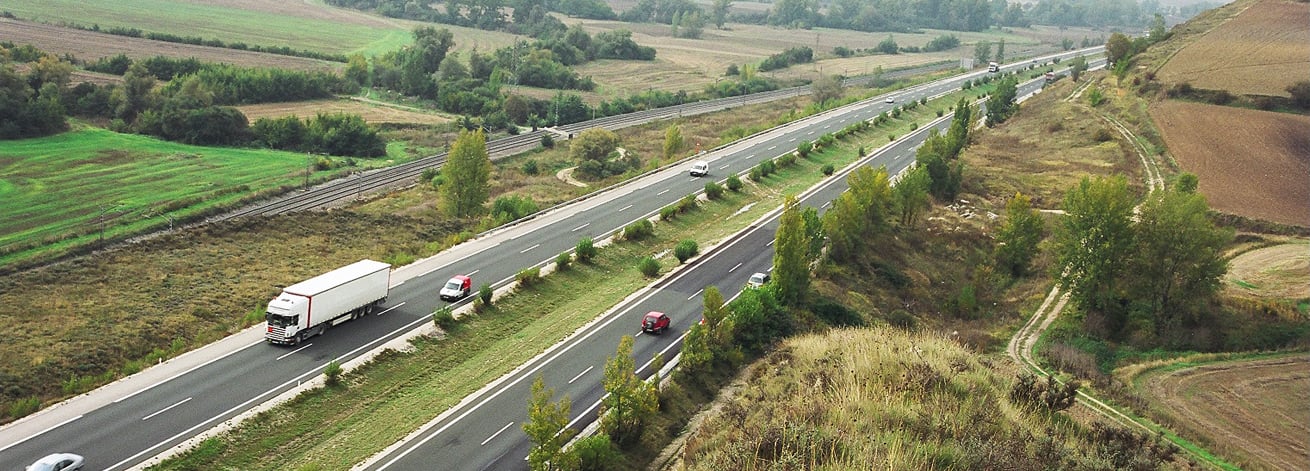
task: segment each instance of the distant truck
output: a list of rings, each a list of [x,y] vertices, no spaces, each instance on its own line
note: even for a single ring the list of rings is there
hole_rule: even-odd
[[[1054,82],[1057,80],[1057,75],[1053,72],[1046,72],[1045,75],[1045,82],[1049,83]]]
[[[999,70],[999,64],[996,62],[989,62],[988,68],[988,72],[998,72]]]
[[[269,302],[266,313],[267,328],[265,337],[270,343],[295,345],[310,337],[322,334],[329,327],[370,314],[385,301],[388,294],[391,264],[369,260],[363,260],[284,288],[281,294]]]

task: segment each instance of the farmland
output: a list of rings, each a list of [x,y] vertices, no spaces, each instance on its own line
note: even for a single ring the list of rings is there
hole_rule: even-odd
[[[1301,354],[1267,359],[1204,363],[1198,366],[1183,362],[1158,368],[1135,380],[1139,390],[1182,427],[1206,437],[1212,442],[1214,451],[1221,453],[1243,468],[1254,469],[1307,469],[1310,465],[1310,427],[1310,410],[1304,406],[1310,402],[1310,356]]]
[[[1310,226],[1310,186],[1305,184],[1310,175],[1310,136],[1304,132],[1310,128],[1310,117],[1304,116],[1177,101],[1165,101],[1151,106],[1150,113],[1175,159],[1182,168],[1199,176],[1199,191],[1206,196],[1213,209],[1242,216],[1293,225]]]
[[[398,105],[342,98],[336,99],[246,105],[236,107],[252,122],[261,118],[277,118],[287,116],[297,116],[303,119],[313,118],[317,113],[347,113],[361,116],[365,121],[372,123],[388,123],[439,124],[450,122],[450,118],[428,110]]]
[[[168,217],[180,218],[201,213],[214,206],[235,204],[250,193],[283,186],[297,186],[304,181],[307,162],[304,154],[269,150],[199,147],[167,142],[139,135],[121,134],[97,128],[88,127],[44,138],[0,141],[0,255],[0,261],[8,261],[13,254],[37,247],[57,253],[72,245],[93,242],[100,237],[102,226],[107,238],[126,232],[138,232],[146,227],[168,227]],[[330,172],[318,171],[311,177],[318,181]]]
[[[1297,81],[1310,80],[1310,22],[1310,3],[1284,0],[1260,0],[1232,19],[1218,26],[1194,42],[1184,47],[1159,70],[1158,77],[1165,82],[1174,83],[1187,82],[1196,87],[1206,89],[1226,90],[1238,94],[1253,94],[1277,96],[1288,96],[1285,88]]]

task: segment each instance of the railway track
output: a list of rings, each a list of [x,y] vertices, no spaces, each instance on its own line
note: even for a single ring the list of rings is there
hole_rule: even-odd
[[[489,155],[494,161],[536,148],[540,143],[543,135],[551,134],[563,141],[587,129],[598,128],[613,130],[664,120],[728,110],[733,108],[776,101],[810,94],[811,90],[807,85],[741,96],[715,99],[600,118],[493,140],[487,143]],[[429,168],[440,168],[448,155],[444,152],[400,165],[361,173],[356,176],[336,179],[305,190],[289,194],[214,217],[208,221],[219,221],[247,216],[280,214],[328,207],[376,191],[412,185],[423,171]],[[954,63],[939,63],[885,74],[885,78],[900,78],[952,68]],[[871,82],[877,77],[865,76],[843,80],[843,86],[861,86]]]

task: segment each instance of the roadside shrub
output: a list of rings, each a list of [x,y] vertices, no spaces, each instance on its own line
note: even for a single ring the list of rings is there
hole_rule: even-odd
[[[580,439],[572,445],[572,451],[576,453],[580,462],[579,467],[580,471],[601,471],[613,469],[622,461],[622,456],[608,435],[603,433],[598,433],[588,437]]]
[[[917,327],[917,318],[908,312],[902,309],[896,309],[887,315],[886,319],[889,324],[893,326],[904,330],[911,331],[915,330]]]
[[[734,192],[737,192],[741,190],[743,186],[743,184],[739,177],[735,175],[727,177],[726,183],[727,189],[728,189]]]
[[[763,161],[759,164],[759,167],[763,176],[767,176],[775,172],[777,168],[777,166],[774,161],[771,159]]]
[[[556,266],[556,270],[561,272],[566,271],[570,269],[572,259],[571,254],[567,252],[564,252],[557,255],[555,261]]]
[[[817,141],[819,147],[827,147],[833,144],[837,139],[831,134],[823,134]]]
[[[788,153],[780,156],[775,159],[775,163],[776,167],[780,168],[790,166],[796,163],[797,157],[793,154]]]
[[[798,146],[796,153],[799,157],[803,158],[807,157],[809,153],[813,150],[813,146],[810,141],[802,141]]]
[[[552,149],[555,145],[555,141],[550,133],[544,133],[541,138],[541,147],[548,149]]]
[[[649,220],[643,219],[630,224],[623,229],[623,240],[636,241],[641,240],[653,235],[653,225]]]
[[[652,257],[648,256],[639,261],[638,268],[645,277],[652,278],[657,276],[661,267],[658,261]]]
[[[918,129],[918,125],[917,122],[912,122],[910,128],[911,131],[917,130]]]
[[[328,386],[337,386],[341,384],[341,375],[343,374],[343,370],[340,364],[335,359],[326,365],[324,369],[325,381]]]
[[[687,212],[691,211],[697,207],[696,196],[692,194],[688,194],[679,200],[677,205],[679,213]]]
[[[1113,136],[1112,132],[1108,129],[1102,127],[1097,129],[1092,138],[1098,142],[1106,142],[1112,140]]]
[[[577,256],[577,260],[581,263],[589,263],[597,254],[597,250],[591,237],[580,239],[575,248],[575,252]]]
[[[888,136],[889,142],[894,141],[895,139],[895,135],[893,134],[889,134]]]
[[[859,146],[857,153],[858,152],[857,157],[863,157],[864,156],[866,152],[866,148],[863,146]]]
[[[528,159],[523,165],[521,169],[525,174],[530,175],[537,175],[540,171],[538,163],[535,159]]]
[[[515,277],[516,281],[518,281],[520,287],[530,287],[536,284],[541,280],[539,267],[533,267],[531,268],[527,268],[517,273]]]
[[[755,166],[757,167],[752,167],[748,173],[748,178],[754,181],[758,182],[762,180],[763,174],[759,166]]]
[[[1034,376],[1025,374],[1020,376],[1011,389],[1009,395],[1011,401],[1015,404],[1032,408],[1044,408],[1049,411],[1053,412],[1067,409],[1075,403],[1078,389],[1080,385],[1078,381],[1071,381],[1062,385],[1057,382],[1054,376],[1047,376],[1045,382],[1040,381]]]
[[[710,200],[721,198],[725,190],[724,187],[715,182],[707,182],[705,185],[705,191],[707,198],[712,199]]]
[[[936,117],[942,117],[944,113],[944,111],[939,109],[939,110],[936,111]]]
[[[10,417],[19,418],[29,415],[37,411],[40,407],[41,401],[36,397],[32,396],[27,398],[19,399],[10,404],[8,410]]]
[[[661,221],[671,221],[678,213],[678,205],[674,204],[676,205],[671,205],[661,208],[659,213]]]
[[[432,318],[435,326],[447,331],[456,324],[456,320],[453,315],[453,311],[449,305],[447,305],[435,310],[432,314]],[[481,301],[480,297],[477,301]]]
[[[834,165],[830,164],[826,164],[822,167],[822,171],[825,176],[830,176],[835,172],[835,168]]]
[[[435,177],[439,175],[439,172],[437,168],[430,167],[423,170],[420,175],[419,180],[423,182],[431,182]]]
[[[694,256],[698,254],[698,243],[694,240],[688,239],[680,241],[675,247],[674,252],[675,257],[682,263]]]
[[[491,306],[494,292],[490,284],[488,283],[483,283],[479,288],[478,295],[478,299],[482,301],[483,304],[487,306]]]

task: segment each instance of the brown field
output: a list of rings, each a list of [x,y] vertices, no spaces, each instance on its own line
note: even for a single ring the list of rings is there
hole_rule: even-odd
[[[442,124],[452,120],[448,117],[427,110],[352,98],[350,99],[332,99],[301,102],[273,103],[241,106],[237,107],[252,122],[260,118],[277,118],[294,115],[303,119],[312,117],[319,113],[344,113],[360,115],[366,122],[375,123]]]
[[[32,44],[45,51],[59,55],[70,54],[83,61],[94,61],[100,58],[123,54],[135,59],[152,57],[161,55],[171,57],[193,57],[205,62],[220,62],[249,67],[274,67],[296,70],[330,71],[343,68],[344,64],[306,58],[185,44],[126,37],[30,22],[0,18],[0,38],[19,44]]]
[[[1200,177],[1199,189],[1215,210],[1284,224],[1310,226],[1310,148],[1310,116],[1305,116],[1176,101],[1164,101],[1151,106],[1150,113],[1170,151],[1183,170],[1194,173]]]
[[[1285,88],[1297,81],[1310,80],[1310,3],[1285,0],[1260,0],[1232,19],[1215,28],[1193,43],[1182,48],[1158,73],[1160,80],[1171,83],[1188,82],[1199,88],[1227,90],[1234,93],[1279,96],[1289,96]]]
[[[1310,299],[1310,241],[1297,240],[1291,242],[1253,250],[1240,254],[1231,260],[1228,272],[1224,276],[1224,289],[1233,294],[1269,299]]]
[[[1299,355],[1272,359],[1223,362],[1176,370],[1148,374],[1138,382],[1141,393],[1167,412],[1174,420],[1194,433],[1204,434],[1214,445],[1210,448],[1244,469],[1271,469],[1302,470],[1310,468],[1310,409],[1305,406],[1310,403],[1310,356]]]

